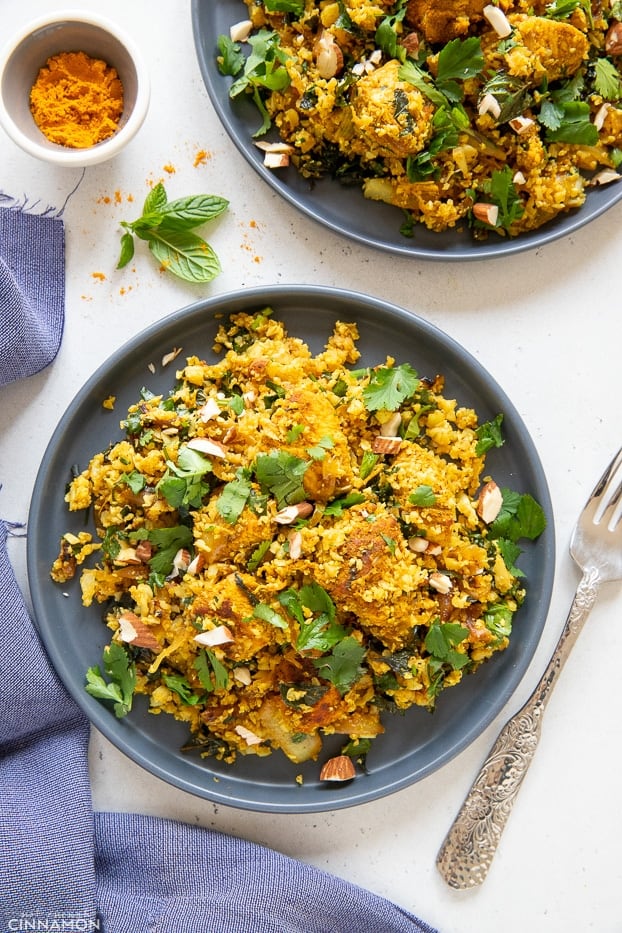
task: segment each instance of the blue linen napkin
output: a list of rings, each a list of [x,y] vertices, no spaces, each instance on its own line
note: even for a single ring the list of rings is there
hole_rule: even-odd
[[[106,933],[340,933],[436,933],[427,924],[383,898],[325,872],[251,842],[176,821],[125,813],[94,813],[91,802],[87,755],[89,724],[59,680],[48,659],[29,616],[11,566],[5,544],[12,525],[0,519],[0,933],[22,930],[102,930]],[[55,358],[62,335],[64,311],[63,222],[59,219],[0,209],[0,385],[37,372]]]

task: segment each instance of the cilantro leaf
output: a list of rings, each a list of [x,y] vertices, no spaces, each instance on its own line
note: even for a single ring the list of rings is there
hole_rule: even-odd
[[[324,515],[336,517],[340,517],[345,510],[356,504],[360,504],[366,500],[366,497],[363,493],[353,492],[336,499],[329,503],[324,510]]]
[[[183,524],[167,528],[143,529],[130,533],[130,541],[149,540],[156,548],[156,552],[149,560],[149,565],[152,571],[165,577],[171,572],[175,556],[180,549],[190,549],[193,543],[193,535],[191,529]]]
[[[217,58],[217,63],[220,73],[224,75],[236,76],[244,69],[244,56],[241,51],[241,47],[239,43],[235,42],[228,36],[223,34],[218,37],[217,42],[217,46],[220,54]]]
[[[594,65],[594,86],[597,92],[606,100],[610,101],[622,99],[622,80],[620,74],[613,63],[607,58],[598,58]]]
[[[245,62],[242,73],[231,86],[229,94],[232,99],[249,92],[262,117],[262,123],[253,136],[263,135],[271,127],[271,119],[262,100],[261,93],[262,88],[272,91],[282,91],[290,85],[290,77],[283,63],[287,57],[281,49],[278,33],[262,28],[255,35],[249,36],[248,42],[251,48],[251,52]]]
[[[497,226],[509,230],[512,224],[523,215],[524,208],[513,180],[513,171],[507,164],[503,169],[493,171],[489,184],[486,188],[492,202],[498,206],[499,210]]]
[[[304,8],[304,0],[264,0],[265,9],[271,12],[288,12],[297,17],[303,16]]]
[[[477,457],[481,456],[491,449],[501,447],[504,443],[504,439],[501,432],[501,428],[503,420],[503,414],[499,413],[493,420],[481,424],[476,430],[477,441],[475,451]]]
[[[464,91],[457,81],[464,81],[474,77],[482,71],[484,66],[484,59],[480,39],[474,36],[463,40],[456,38],[448,42],[439,53],[436,86],[450,101],[457,102],[463,99]]]
[[[592,146],[598,144],[598,131],[590,119],[590,107],[588,102],[572,100],[570,101],[562,101],[556,104],[560,121],[558,126],[553,129],[547,128],[546,138],[547,142],[564,142],[572,144]]]
[[[156,489],[173,507],[178,509],[182,507],[195,508],[200,507],[203,498],[209,491],[209,484],[204,481],[204,476],[212,470],[210,461],[200,453],[187,446],[181,446],[176,464],[171,461],[167,461],[167,471],[157,484]]]
[[[470,661],[468,654],[456,650],[456,646],[460,645],[469,635],[469,629],[459,623],[445,623],[433,622],[429,629],[424,642],[425,648],[434,660],[443,664],[447,664],[454,670],[458,670],[467,665]]]
[[[543,532],[546,526],[546,517],[542,508],[530,494],[521,494],[503,487],[501,491],[503,501],[501,509],[497,517],[489,527],[489,538],[505,538],[514,543],[524,537],[533,540]]]
[[[505,603],[495,603],[487,608],[483,615],[483,620],[487,629],[497,637],[500,641],[511,636],[513,613]]]
[[[409,503],[417,506],[430,507],[436,503],[436,496],[432,488],[426,484],[421,484],[409,495],[408,500]]]
[[[236,479],[229,482],[224,486],[222,491],[216,502],[216,507],[219,513],[225,520],[229,524],[234,524],[240,516],[250,496],[251,490],[251,482],[240,474]]]
[[[200,695],[194,693],[191,686],[186,679],[186,678],[180,675],[163,674],[163,680],[166,686],[177,694],[186,705],[196,705],[200,699]]]
[[[405,48],[398,43],[397,29],[398,25],[402,23],[406,12],[406,0],[402,0],[394,14],[385,16],[380,22],[377,27],[374,41],[376,47],[382,50],[387,59],[398,59],[402,61],[405,57]]]
[[[313,662],[320,676],[334,684],[343,696],[350,688],[363,674],[361,663],[366,653],[366,649],[352,636],[348,636],[340,641],[334,648],[330,655],[315,659]]]
[[[396,367],[379,367],[372,371],[369,383],[363,390],[363,401],[368,411],[376,411],[380,410],[395,411],[408,398],[414,394],[419,384],[419,379],[415,370],[408,364],[402,364]]]
[[[268,454],[259,454],[255,462],[255,474],[258,481],[261,486],[275,496],[279,508],[298,503],[304,500],[306,495],[303,484],[303,477],[310,463],[284,451],[273,451]]]
[[[111,680],[106,681],[99,666],[90,667],[86,673],[86,692],[95,698],[112,702],[116,718],[121,718],[129,713],[132,707],[132,702],[136,681],[136,671],[135,666],[124,648],[115,641],[104,648],[103,655],[104,671]]]

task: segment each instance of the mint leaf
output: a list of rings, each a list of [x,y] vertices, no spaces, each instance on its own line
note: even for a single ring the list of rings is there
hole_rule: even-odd
[[[419,381],[416,371],[408,364],[402,364],[396,367],[379,367],[372,371],[369,383],[363,390],[363,401],[368,411],[375,411],[379,410],[396,411],[405,400],[413,395],[419,385]]]
[[[165,271],[169,271],[181,279],[193,283],[206,283],[212,281],[221,271],[220,263],[213,249],[201,238],[191,232],[175,231],[158,228],[149,235],[149,249]]]

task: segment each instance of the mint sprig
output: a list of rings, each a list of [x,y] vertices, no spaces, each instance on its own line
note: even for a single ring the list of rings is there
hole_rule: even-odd
[[[135,236],[147,242],[149,249],[163,269],[188,282],[203,283],[211,281],[221,270],[219,259],[211,246],[193,231],[198,227],[216,218],[226,210],[229,204],[226,199],[213,195],[192,195],[169,202],[163,183],[158,183],[151,191],[144,202],[142,215],[132,222],[122,221],[121,225],[125,231],[121,237],[121,248],[117,268],[121,269],[133,259],[135,247]]]

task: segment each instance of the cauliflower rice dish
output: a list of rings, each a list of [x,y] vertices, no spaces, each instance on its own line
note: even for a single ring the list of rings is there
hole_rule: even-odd
[[[590,186],[617,183],[622,155],[622,80],[619,69],[622,53],[622,2],[579,0],[384,0],[245,0],[247,17],[218,39],[218,65],[222,73],[233,77],[230,98],[250,95],[259,110],[254,142],[265,150],[265,164],[277,171],[291,163],[309,181],[327,176],[347,185],[360,186],[366,198],[394,205],[403,211],[402,233],[412,236],[418,223],[435,232],[470,229],[477,240],[493,233],[513,237],[540,227],[559,215],[581,207]]]
[[[321,778],[347,781],[383,728],[382,714],[418,706],[432,710],[439,694],[508,646],[514,621],[525,594],[525,580],[517,565],[520,538],[537,538],[546,523],[541,507],[529,494],[499,487],[485,469],[486,452],[502,444],[502,414],[480,425],[474,411],[443,395],[443,377],[423,378],[409,365],[389,358],[372,367],[357,368],[357,325],[338,322],[322,351],[315,356],[301,339],[290,336],[267,308],[255,314],[238,313],[218,326],[214,364],[192,356],[177,370],[175,386],[167,396],[144,390],[121,423],[123,438],[94,456],[84,471],[75,474],[65,496],[70,511],[89,510],[96,532],[65,533],[51,575],[59,585],[78,575],[83,605],[102,604],[110,635],[101,666],[89,668],[85,689],[124,716],[130,711],[135,693],[147,695],[151,714],[168,714],[188,724],[191,747],[230,764],[239,754],[264,756],[279,748],[295,764],[320,757],[324,735],[343,735],[343,753],[325,763]]]

